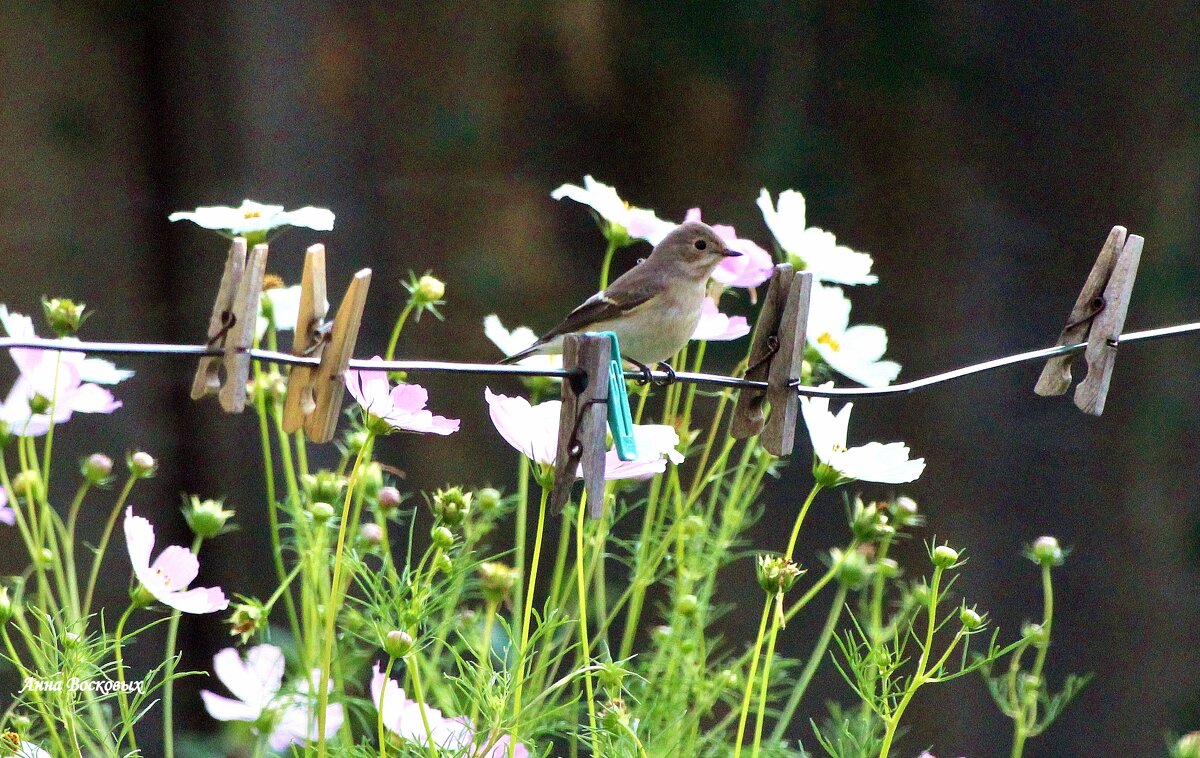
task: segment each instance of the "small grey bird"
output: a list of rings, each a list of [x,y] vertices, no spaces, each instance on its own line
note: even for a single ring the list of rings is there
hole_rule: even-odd
[[[623,358],[647,371],[647,365],[661,363],[679,351],[690,339],[700,319],[708,282],[715,268],[724,258],[742,255],[729,249],[712,228],[701,222],[687,222],[674,229],[655,247],[648,258],[612,282],[607,288],[588,299],[530,347],[505,359],[501,363],[513,363],[533,354],[560,354],[564,334],[594,331],[612,331],[617,334]]]

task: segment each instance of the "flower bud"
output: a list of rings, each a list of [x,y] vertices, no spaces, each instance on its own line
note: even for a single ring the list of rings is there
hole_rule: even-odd
[[[433,566],[434,570],[447,575],[453,573],[454,567],[453,559],[446,553],[441,553],[435,558]]]
[[[386,515],[394,511],[400,504],[403,499],[398,489],[392,486],[385,486],[380,489],[376,497],[376,501],[381,511]]]
[[[49,326],[60,338],[70,336],[76,333],[88,314],[85,314],[85,304],[81,303],[76,304],[72,300],[63,298],[42,299],[44,315]]]
[[[416,290],[412,293],[415,298],[426,303],[435,303],[443,299],[446,289],[445,283],[430,275],[427,274],[420,277],[417,281]]]
[[[910,596],[913,602],[918,606],[924,607],[928,606],[932,599],[930,587],[922,581],[917,583],[913,584],[910,590]]]
[[[228,620],[230,627],[230,636],[239,637],[242,644],[249,640],[253,635],[266,625],[267,619],[264,607],[257,599],[235,604],[233,612]]]
[[[757,578],[761,588],[769,595],[786,593],[794,584],[797,579],[803,572],[794,562],[781,556],[759,555],[757,562]]]
[[[717,675],[717,683],[721,688],[730,690],[738,688],[739,679],[736,673],[731,669],[722,669]]]
[[[346,486],[346,478],[334,472],[327,470],[320,470],[315,473],[303,476],[301,480],[307,499],[310,503],[331,503],[340,501]]]
[[[1171,753],[1171,758],[1200,758],[1200,731],[1195,731],[1180,737],[1176,742]]]
[[[915,500],[907,496],[900,496],[890,503],[889,511],[897,528],[921,526],[925,520],[924,516],[919,513],[918,505]]]
[[[32,726],[32,721],[26,714],[16,714],[11,717],[11,723],[14,729],[19,733],[27,733]]]
[[[945,569],[954,565],[959,559],[959,553],[955,550],[947,545],[941,545],[934,548],[931,555],[931,559],[935,567]]]
[[[11,619],[14,614],[13,602],[8,593],[8,588],[5,586],[0,586],[0,626],[6,623]]]
[[[485,562],[479,565],[478,571],[483,595],[489,602],[498,603],[508,596],[514,586],[519,575],[518,570],[498,562]]]
[[[53,564],[56,558],[55,554],[50,548],[43,547],[38,553],[36,561],[42,568],[50,568]]]
[[[78,647],[83,640],[83,636],[78,633],[71,631],[63,633],[62,640],[64,649],[72,649]]]
[[[1040,647],[1049,643],[1049,635],[1046,629],[1040,624],[1031,622],[1027,622],[1022,627],[1021,631],[1022,637],[1028,639],[1035,645]]]
[[[652,640],[657,644],[662,645],[666,643],[673,635],[673,630],[671,626],[667,625],[659,625],[652,628],[651,633]]]
[[[887,558],[877,561],[874,565],[874,570],[886,580],[894,579],[901,574],[901,568],[895,559]]]
[[[964,607],[960,610],[960,621],[964,629],[968,631],[973,631],[980,628],[984,622],[983,616],[973,608]]]
[[[452,527],[459,525],[470,511],[472,499],[472,493],[464,493],[462,489],[458,486],[445,489],[440,489],[433,495],[433,510],[436,516],[444,523]]]
[[[138,451],[131,454],[127,459],[127,465],[132,476],[136,478],[149,478],[153,476],[156,471],[157,466],[157,462],[150,454],[143,451]]]
[[[600,720],[607,730],[614,731],[622,731],[622,725],[627,725],[631,722],[628,707],[624,700],[618,697],[611,700],[604,704],[599,715]]]
[[[1038,693],[1041,687],[1041,678],[1032,674],[1027,673],[1022,675],[1020,683],[1022,689],[1026,695],[1034,695]]]
[[[879,503],[872,503],[866,506],[861,499],[856,497],[851,511],[851,529],[857,539],[867,543],[895,533],[895,529],[888,524],[888,516],[884,507]]]
[[[114,463],[110,457],[101,453],[94,453],[81,462],[80,471],[86,481],[93,485],[102,486],[109,482]]]
[[[451,548],[454,544],[455,539],[453,533],[446,526],[437,526],[431,532],[431,537],[434,545],[443,550]]]
[[[14,496],[22,500],[35,500],[39,498],[42,489],[41,480],[37,473],[31,470],[24,470],[17,473],[11,482]]]
[[[331,504],[324,502],[316,502],[309,505],[307,509],[314,522],[318,524],[322,524],[330,520],[335,514],[335,509]]]
[[[830,552],[833,565],[837,567],[837,577],[839,582],[848,589],[852,590],[861,588],[867,581],[870,575],[870,566],[867,554],[859,550],[853,550],[848,553],[843,553],[839,548],[833,548]]]
[[[234,515],[234,511],[225,509],[222,501],[209,499],[201,501],[198,496],[193,495],[189,499],[187,504],[183,510],[183,514],[187,523],[195,535],[203,539],[211,539],[225,532],[228,519]]]
[[[695,594],[683,594],[676,602],[676,610],[683,616],[693,616],[699,609],[699,601]]]
[[[388,655],[393,658],[403,658],[412,651],[414,645],[414,641],[411,635],[404,631],[398,630],[390,630],[383,637],[381,646]]]
[[[372,547],[378,547],[383,543],[384,531],[382,527],[375,523],[364,523],[360,528],[359,537],[362,542]]]
[[[1035,562],[1047,567],[1060,566],[1064,563],[1065,553],[1057,539],[1051,536],[1042,536],[1035,541],[1027,553],[1028,557]]]
[[[357,455],[365,445],[370,435],[365,430],[359,429],[350,429],[343,435],[343,444],[348,454],[352,455]]]
[[[685,538],[691,538],[697,536],[705,530],[705,520],[700,516],[692,513],[680,523],[680,531]]]
[[[28,400],[28,405],[31,412],[36,415],[46,414],[49,410],[51,405],[51,399],[39,393],[34,393]]]
[[[363,468],[359,476],[359,484],[360,490],[366,499],[374,501],[377,497],[384,484],[383,479],[383,469],[380,463],[376,462],[371,462]]]
[[[486,515],[491,515],[496,513],[502,504],[502,495],[497,489],[489,487],[480,489],[476,492],[474,501],[477,505],[482,513]]]

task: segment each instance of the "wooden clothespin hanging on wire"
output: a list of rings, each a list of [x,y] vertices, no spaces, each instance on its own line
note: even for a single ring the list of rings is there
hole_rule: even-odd
[[[581,465],[589,514],[594,520],[603,514],[605,491],[606,431],[611,424],[617,456],[622,460],[634,460],[637,454],[621,363],[619,341],[613,332],[565,335],[563,345],[564,368],[575,373],[563,379],[559,432],[557,442],[554,485],[551,496],[552,511],[559,514],[570,498],[577,472]]]
[[[800,377],[806,338],[807,319],[813,278],[811,273],[794,271],[789,264],[778,264],[775,268],[756,324],[749,351],[745,378],[757,381],[766,381],[770,385],[766,391],[743,389],[738,397],[731,425],[731,433],[737,440],[760,434],[763,447],[775,456],[789,456],[793,450],[798,414],[798,394],[793,384]],[[764,409],[764,402],[770,405],[769,416]]]
[[[293,355],[321,358],[333,325],[326,321],[328,306],[325,273],[325,249],[323,245],[317,244],[307,248],[301,286],[301,294],[293,340]],[[306,419],[317,408],[313,382],[317,366],[297,365],[290,369],[282,423],[283,429],[290,434],[302,428]]]
[[[1128,309],[1144,242],[1141,236],[1127,234],[1125,227],[1115,226],[1111,231],[1081,291],[1069,318],[1056,343],[1060,346],[1080,343],[1086,339],[1087,347],[1084,354],[1087,367],[1087,376],[1076,388],[1074,399],[1076,406],[1087,414],[1102,415],[1115,363],[1117,347]],[[1071,383],[1071,363],[1074,356],[1070,354],[1050,357],[1035,386],[1035,393],[1044,396],[1065,394]]]
[[[329,442],[334,436],[345,393],[344,377],[354,350],[361,324],[371,277],[371,269],[363,269],[356,273],[341,302],[331,326],[317,325],[321,318],[320,304],[324,302],[324,249],[315,252],[310,248],[305,267],[305,281],[309,283],[307,296],[302,292],[301,318],[307,318],[308,326],[303,337],[298,328],[293,349],[309,355],[319,352],[320,362],[316,367],[295,367],[288,381],[288,393],[285,402],[285,430],[294,431],[302,427],[311,441],[319,443]],[[290,417],[286,415],[289,408],[295,409]],[[310,307],[304,310],[305,297]]]
[[[246,351],[253,346],[268,252],[267,244],[256,245],[247,256],[245,238],[237,237],[231,244],[209,325],[207,346],[223,350],[223,357],[207,356],[202,358],[195,374],[191,394],[192,399],[200,399],[210,394],[218,394],[223,411],[240,414],[245,408],[251,360]]]

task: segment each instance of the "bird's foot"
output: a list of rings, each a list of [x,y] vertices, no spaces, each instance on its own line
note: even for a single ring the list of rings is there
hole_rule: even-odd
[[[677,381],[676,373],[672,366],[665,362],[659,362],[656,366],[657,369],[667,374],[667,376],[661,380],[655,382],[655,386],[665,387],[671,385]]]
[[[639,385],[644,386],[654,382],[652,371],[647,365],[631,359],[626,356],[623,356],[624,360],[632,364],[641,372],[642,376],[636,380]]]

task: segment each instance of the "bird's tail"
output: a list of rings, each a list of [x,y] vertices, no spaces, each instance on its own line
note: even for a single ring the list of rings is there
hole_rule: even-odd
[[[537,353],[541,347],[541,343],[536,343],[526,349],[505,358],[497,363],[504,365],[514,364],[525,358]]]

